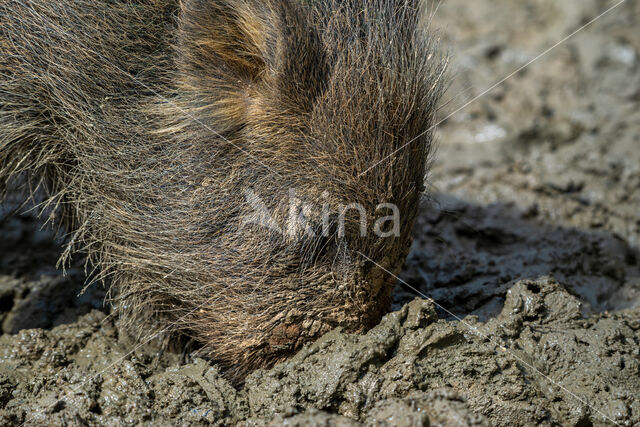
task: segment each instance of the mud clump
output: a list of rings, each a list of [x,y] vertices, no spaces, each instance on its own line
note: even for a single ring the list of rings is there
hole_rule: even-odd
[[[198,358],[184,364],[172,356],[155,357],[153,372],[148,366],[153,358],[139,349],[130,355],[125,344],[118,341],[112,321],[99,312],[92,312],[71,326],[62,325],[49,331],[24,330],[15,337],[5,335],[0,339],[2,416],[7,423],[65,422],[74,419],[92,423],[160,422],[169,418],[175,422],[262,425],[318,423],[323,424],[463,425],[604,424],[612,421],[629,426],[639,422],[640,407],[635,393],[640,387],[639,369],[640,317],[637,309],[582,317],[580,301],[552,278],[519,281],[510,288],[501,314],[484,324],[471,316],[459,321],[439,319],[432,301],[418,299],[385,317],[378,325],[362,337],[335,330],[304,348],[291,359],[267,371],[261,369],[249,375],[243,388],[236,391],[213,364]]]

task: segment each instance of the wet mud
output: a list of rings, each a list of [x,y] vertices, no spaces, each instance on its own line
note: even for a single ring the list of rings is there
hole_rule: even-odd
[[[474,1],[445,0],[435,12],[432,25],[440,29],[444,45],[451,48],[452,81],[440,114],[439,149],[415,231],[415,241],[394,294],[393,311],[366,334],[358,336],[334,330],[305,347],[285,363],[251,374],[242,388],[234,389],[214,362],[197,358],[196,352],[173,350],[162,336],[137,344],[121,329],[105,303],[105,291],[94,285],[85,290],[86,265],[79,259],[64,272],[55,267],[61,248],[54,232],[42,227],[32,213],[12,214],[10,200],[0,214],[0,424],[137,425],[455,425],[625,425],[640,425],[640,31],[640,2],[626,1],[541,57],[537,56],[611,7],[615,1],[585,0]],[[483,91],[533,60],[532,64],[488,92]]]

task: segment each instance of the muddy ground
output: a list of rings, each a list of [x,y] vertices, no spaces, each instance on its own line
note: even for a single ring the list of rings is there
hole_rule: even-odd
[[[366,425],[640,425],[640,30],[640,1],[628,0],[488,93],[482,92],[617,3],[600,0],[475,0],[443,0],[431,24],[441,29],[444,45],[451,47],[452,81],[440,114],[439,151],[415,233],[416,239],[394,296],[394,311],[365,336],[353,336],[334,330],[277,367],[250,375],[243,389],[234,390],[214,364],[185,353],[157,352],[161,342],[133,345],[103,304],[104,291],[94,286],[78,298],[85,276],[81,262],[62,274],[55,266],[60,249],[51,232],[39,229],[31,214],[0,217],[0,411],[0,425],[80,424],[124,424]]]

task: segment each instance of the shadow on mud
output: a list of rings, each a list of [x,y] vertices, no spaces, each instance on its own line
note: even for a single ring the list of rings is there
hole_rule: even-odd
[[[606,232],[588,231],[538,222],[535,211],[523,212],[510,205],[496,204],[481,206],[442,194],[424,203],[415,227],[415,241],[400,278],[458,316],[477,315],[483,321],[500,313],[507,290],[518,280],[552,275],[585,302],[585,311],[603,311],[627,308],[640,301],[640,252],[630,247],[622,237]],[[96,284],[82,293],[86,280],[82,259],[63,272],[55,267],[61,252],[61,242],[48,227],[42,228],[33,214],[10,215],[6,209],[0,216],[0,333],[15,333],[22,329],[51,327],[74,322],[80,316],[95,308],[108,310],[104,303],[105,290]],[[394,293],[394,310],[411,301],[418,293],[400,283]]]
[[[640,301],[640,251],[629,246],[623,238],[610,232],[585,230],[539,222],[535,210],[524,212],[511,205],[503,204],[479,205],[441,194],[424,203],[415,227],[415,241],[400,277],[408,284],[459,316],[474,314],[484,321],[500,312],[507,290],[518,280],[536,278],[545,275],[552,275],[585,303],[585,311],[603,311],[629,308]],[[416,292],[401,283],[394,293],[394,310],[416,297]]]
[[[82,260],[77,259],[63,271],[55,267],[62,252],[62,240],[58,238],[51,226],[43,226],[34,213],[13,214],[13,208],[2,206],[0,210],[0,332],[13,334],[23,329],[40,328],[49,329],[55,326],[75,322],[81,316],[93,309],[106,309],[104,304],[105,292],[101,286],[92,286],[83,293],[86,277]]]

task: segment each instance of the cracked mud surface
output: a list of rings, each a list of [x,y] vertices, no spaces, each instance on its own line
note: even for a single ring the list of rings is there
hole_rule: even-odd
[[[626,2],[462,110],[457,109],[616,3],[596,0],[445,1],[435,14],[434,25],[441,29],[444,44],[451,47],[453,78],[442,107],[438,154],[415,233],[415,241],[394,296],[394,311],[366,335],[353,336],[335,329],[274,369],[252,373],[241,390],[233,389],[213,363],[178,353],[159,352],[155,341],[137,348],[122,332],[103,304],[104,290],[92,286],[78,298],[84,284],[83,264],[73,265],[65,276],[54,267],[60,251],[51,232],[41,230],[30,215],[0,217],[0,415],[0,424],[125,424],[365,425],[640,425],[640,31],[640,2]],[[420,292],[434,301],[417,298]]]

